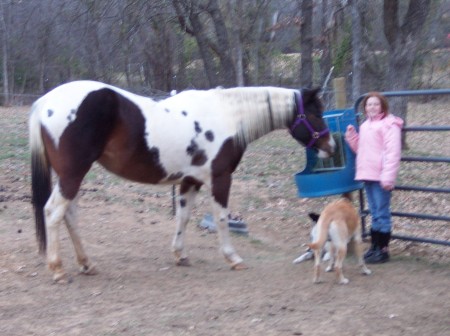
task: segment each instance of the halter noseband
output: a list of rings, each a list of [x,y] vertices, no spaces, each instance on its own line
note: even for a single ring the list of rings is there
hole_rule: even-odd
[[[292,135],[294,131],[302,122],[309,131],[311,135],[311,139],[305,148],[311,148],[320,137],[324,135],[329,133],[328,127],[320,131],[316,131],[312,126],[308,120],[304,111],[303,103],[301,94],[295,92],[295,94],[297,105],[298,113],[295,121],[291,127],[290,131]]]

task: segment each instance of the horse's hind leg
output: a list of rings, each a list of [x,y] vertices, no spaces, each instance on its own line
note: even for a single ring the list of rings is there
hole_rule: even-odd
[[[60,192],[59,182],[54,188],[50,197],[45,206],[45,217],[47,237],[47,261],[49,269],[54,272],[53,280],[57,282],[61,281],[61,282],[65,281],[66,275],[62,265],[59,248],[59,226],[65,215],[71,201],[65,198]]]
[[[77,261],[80,266],[80,272],[89,275],[93,275],[97,273],[95,267],[89,260],[85,252],[78,232],[77,215],[77,202],[78,198],[71,201],[65,215],[64,219],[74,247],[77,259]]]

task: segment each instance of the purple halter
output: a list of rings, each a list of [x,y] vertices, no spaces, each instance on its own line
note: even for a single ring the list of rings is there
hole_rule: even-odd
[[[292,135],[296,127],[303,123],[309,131],[311,135],[311,139],[305,148],[311,148],[320,137],[324,135],[329,133],[329,129],[326,128],[319,132],[314,130],[314,129],[308,120],[304,111],[303,103],[302,99],[302,95],[295,92],[297,103],[298,113],[295,121],[291,127],[290,131]]]

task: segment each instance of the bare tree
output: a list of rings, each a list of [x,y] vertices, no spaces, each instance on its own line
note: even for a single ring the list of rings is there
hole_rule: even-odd
[[[231,53],[231,47],[227,28],[217,0],[209,0],[208,4],[204,8],[211,16],[214,26],[217,39],[217,43],[210,41],[211,48],[215,51],[215,53],[220,60],[220,76],[223,82],[222,85],[227,86],[236,86],[236,72]]]
[[[446,33],[445,22],[436,18],[427,19],[430,8],[448,10],[445,0],[374,1],[350,0],[156,0],[53,0],[29,1],[3,0],[0,4],[0,27],[1,89],[6,102],[17,92],[42,93],[63,82],[76,79],[95,79],[144,90],[144,87],[163,90],[182,89],[188,87],[207,88],[219,85],[315,85],[323,82],[335,64],[334,76],[344,76],[353,72],[353,98],[368,89],[385,90],[401,90],[410,88],[418,82],[410,76],[424,60],[424,47],[428,53],[439,44],[439,36]],[[302,76],[288,76],[297,72],[297,57],[300,51],[303,55]],[[419,42],[429,26],[436,43],[430,37],[423,47]],[[392,112],[402,115],[403,107],[392,100]],[[298,18],[301,10],[304,19]]]
[[[166,16],[158,14],[151,17],[147,23],[150,27],[141,31],[141,39],[143,42],[142,55],[145,65],[146,83],[151,84],[160,90],[169,91],[173,89],[173,79],[175,75],[175,61],[174,45],[176,42],[176,38],[172,30],[171,24],[167,20]]]
[[[4,105],[9,105],[9,73],[8,69],[9,63],[9,54],[10,32],[9,34],[10,26],[10,3],[4,3],[3,0],[0,4],[0,26],[1,38],[2,56],[3,88],[3,94],[4,98],[3,101]]]
[[[406,90],[410,88],[414,63],[421,41],[421,37],[424,31],[426,21],[430,7],[430,0],[410,0],[405,16],[400,18],[400,7],[401,3],[397,0],[384,0],[383,14],[384,16],[384,31],[388,44],[388,66],[386,87],[390,90]],[[406,120],[407,106],[407,100],[403,98],[391,99],[391,108],[398,115]]]
[[[301,82],[302,86],[307,87],[311,87],[313,84],[313,62],[312,57],[313,47],[312,24],[313,4],[313,0],[301,0],[301,12],[302,16],[301,27],[301,77]]]
[[[272,14],[270,7],[271,0],[248,0],[244,2],[225,2],[214,0],[207,1],[203,0],[172,0],[181,26],[183,31],[195,37],[208,81],[209,86],[223,85],[228,86],[255,84],[261,83],[260,71],[270,62],[270,48],[266,48],[272,43],[277,28],[270,28],[276,25],[268,19]],[[243,17],[235,17],[239,14]],[[238,44],[233,46],[232,42]],[[239,21],[239,25],[235,23]]]
[[[192,1],[182,0],[173,0],[173,4],[177,14],[179,22],[183,31],[195,37],[203,63],[208,82],[210,86],[218,86],[220,83],[217,73],[217,68],[214,60],[214,56],[209,46],[209,39],[206,34],[206,30],[200,18],[202,11],[197,4]]]
[[[240,25],[234,27],[239,30],[239,35],[241,43],[242,63],[242,69],[244,80],[244,85],[259,85],[264,82],[264,74],[266,70],[270,52],[271,39],[274,35],[270,28],[273,24],[275,15],[270,8],[271,0],[256,0],[244,2],[240,0],[235,0],[239,2],[240,10],[235,11],[233,22],[240,21]],[[271,21],[267,18],[271,16]]]
[[[355,100],[362,94],[361,86],[362,70],[362,27],[360,11],[361,11],[361,0],[351,0],[352,39],[352,99]]]
[[[233,54],[236,73],[236,82],[237,86],[245,86],[245,80],[244,76],[245,72],[244,65],[244,52],[242,42],[242,36],[240,27],[242,26],[241,22],[244,15],[244,5],[243,1],[237,0],[228,1],[228,13],[230,14],[231,28],[230,40],[233,47],[232,48],[234,55]]]
[[[319,65],[315,70],[314,76],[321,85],[328,83],[329,76],[342,76],[342,70],[336,67],[336,51],[341,43],[342,38],[340,30],[343,28],[343,10],[341,1],[333,0],[316,0],[313,10],[313,20],[315,40],[314,41],[315,48],[319,51]],[[334,94],[328,91],[327,87],[323,87],[323,99],[327,107],[331,108],[334,103]]]

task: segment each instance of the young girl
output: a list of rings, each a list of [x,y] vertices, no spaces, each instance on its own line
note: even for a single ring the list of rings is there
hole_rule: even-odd
[[[388,246],[391,236],[392,223],[390,209],[391,192],[394,187],[400,164],[401,152],[401,129],[403,125],[403,120],[389,113],[387,99],[377,92],[369,92],[362,102],[366,119],[361,125],[359,135],[352,125],[348,126],[345,134],[345,138],[350,147],[356,154],[356,173],[355,180],[364,181],[364,187],[368,201],[370,214],[372,218],[371,235],[371,246],[364,256],[366,263],[382,263],[389,260]]]

